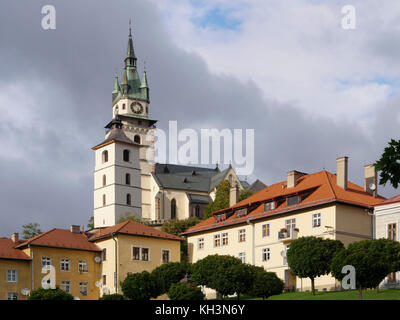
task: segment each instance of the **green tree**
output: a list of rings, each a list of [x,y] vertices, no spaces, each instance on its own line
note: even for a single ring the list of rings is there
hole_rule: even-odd
[[[28,298],[28,300],[72,300],[74,299],[72,295],[58,288],[54,289],[48,289],[38,288],[40,289],[33,290],[30,294]]]
[[[94,216],[91,216],[88,221],[87,227],[89,230],[94,229]]]
[[[203,217],[204,220],[210,217],[213,212],[223,209],[230,207],[229,206],[230,188],[231,188],[230,184],[228,180],[223,180],[217,188],[216,193],[215,200],[210,202],[206,208]]]
[[[126,213],[118,219],[117,224],[124,222],[128,220],[129,220],[140,223],[146,225],[148,225],[149,224],[145,222],[135,216],[131,216],[129,212]]]
[[[287,252],[287,257],[288,265],[292,274],[303,278],[311,278],[312,294],[315,295],[315,287],[314,278],[330,273],[330,265],[333,257],[337,251],[343,249],[343,244],[337,240],[324,239],[310,236],[311,237],[301,237],[293,241],[290,245],[290,247]]]
[[[391,268],[386,250],[382,250],[382,246],[383,242],[378,240],[364,240],[362,241],[352,243],[345,249],[340,250],[333,258],[331,264],[332,275],[337,279],[341,281],[345,275],[342,271],[343,266],[350,265],[354,267],[356,272],[356,285],[359,290],[359,296],[362,300],[362,290],[369,288],[376,288],[389,272]]]
[[[148,300],[151,298],[156,298],[159,294],[161,290],[161,286],[158,279],[148,272],[144,271],[142,272],[128,275],[125,280],[121,283],[121,287],[124,296],[131,300]]]
[[[241,201],[248,198],[248,197],[252,196],[255,192],[251,191],[247,189],[242,189],[241,191],[240,189],[239,196],[239,201]]]
[[[380,159],[375,163],[375,167],[377,171],[380,171],[380,179],[379,184],[384,185],[389,181],[391,185],[395,188],[397,188],[400,182],[400,140],[397,141],[392,138],[388,145],[384,150],[383,154],[382,154]]]
[[[394,240],[381,238],[383,239],[374,240],[376,241],[376,245],[381,247],[380,251],[381,250],[385,252],[385,256],[388,261],[389,266],[390,264],[389,272],[396,272],[400,271],[400,243]]]
[[[159,279],[160,287],[160,294],[167,293],[172,284],[177,283],[182,279],[189,270],[189,266],[187,263],[173,262],[163,264],[152,271],[152,275]]]
[[[240,295],[244,293],[248,292],[249,288],[253,286],[255,279],[256,274],[254,267],[248,264],[239,263],[241,264],[234,264],[230,266],[224,276],[219,278],[224,281],[217,281],[216,289],[223,294],[227,295],[237,293],[237,299],[240,300]]]
[[[199,288],[194,284],[179,283],[176,283],[172,284],[168,291],[168,297],[172,300],[204,300],[204,296],[205,297],[200,288]]]
[[[42,233],[43,232],[39,229],[40,225],[37,223],[29,223],[22,226],[23,230],[23,238],[26,239],[24,240],[29,239]]]
[[[195,282],[200,285],[204,285],[208,287],[216,290],[223,295],[233,294],[232,289],[232,285],[228,282],[232,280],[229,278],[228,269],[233,265],[242,264],[241,260],[235,257],[226,255],[210,255],[198,261],[192,265],[192,277]]]
[[[166,222],[161,226],[161,230],[168,233],[173,234],[178,236],[189,228],[195,225],[200,221],[197,217],[189,217],[189,218],[181,220],[174,219]],[[183,262],[187,262],[188,260],[188,244],[186,239],[185,241],[181,241],[181,261]]]
[[[262,267],[254,267],[255,278],[253,284],[250,288],[246,293],[254,297],[260,297],[266,299],[271,296],[281,294],[283,290],[284,286],[284,282],[273,272],[268,272]]]

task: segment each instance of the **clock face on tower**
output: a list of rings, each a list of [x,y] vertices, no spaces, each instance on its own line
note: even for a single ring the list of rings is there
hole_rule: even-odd
[[[143,106],[139,103],[137,102],[135,102],[131,104],[131,109],[133,113],[138,114],[142,114],[143,110]]]

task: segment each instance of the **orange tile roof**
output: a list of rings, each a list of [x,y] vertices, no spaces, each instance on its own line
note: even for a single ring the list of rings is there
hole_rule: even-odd
[[[161,238],[171,240],[179,240],[181,241],[185,239],[154,228],[145,225],[131,220],[126,221],[121,223],[114,226],[108,227],[103,229],[99,229],[90,239],[90,241],[97,240],[101,238],[109,237],[113,234],[122,234],[142,236],[149,237]]]
[[[241,201],[229,208],[220,210],[213,213],[213,216],[188,229],[184,234],[189,234],[206,230],[223,227],[233,224],[242,223],[250,219],[251,220],[262,218],[271,215],[302,209],[334,202],[340,202],[363,207],[370,208],[386,199],[380,196],[374,197],[370,195],[360,186],[348,181],[347,191],[336,184],[336,175],[324,170],[316,173],[303,175],[297,179],[297,183],[295,187],[287,188],[286,184],[286,180],[269,186],[246,199]],[[264,203],[270,200],[274,200],[292,195],[296,195],[305,193],[310,192],[312,193],[297,204],[288,206],[286,200],[273,210],[265,211],[264,207]],[[241,208],[250,208],[251,212],[243,217],[237,217],[233,214],[224,221],[217,223],[214,216],[219,214],[232,212]]]
[[[31,260],[31,258],[21,250],[14,248],[17,246],[16,245],[13,240],[6,238],[0,238],[0,259],[8,259],[27,260]]]
[[[395,196],[391,198],[387,199],[376,205],[375,206],[387,205],[388,204],[396,203],[400,202],[400,195],[396,195],[398,196]]]
[[[71,249],[75,249],[89,251],[102,251],[96,245],[88,241],[88,238],[85,233],[80,232],[78,233],[74,233],[69,230],[65,229],[59,229],[55,228],[34,237],[33,237],[18,245],[17,248],[23,248],[29,245],[38,246],[44,246],[62,248]]]

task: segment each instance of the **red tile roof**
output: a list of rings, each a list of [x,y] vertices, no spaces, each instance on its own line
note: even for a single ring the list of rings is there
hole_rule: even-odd
[[[396,203],[400,202],[400,195],[396,195],[398,196],[395,196],[391,198],[387,199],[376,205],[375,206],[387,205],[388,204]]]
[[[0,238],[0,259],[8,259],[27,260],[31,260],[31,258],[21,250],[15,248],[16,244],[10,239],[6,238]]]
[[[326,171],[322,171],[311,174],[307,174],[298,178],[296,186],[288,189],[286,185],[286,180],[269,186],[250,197],[244,200],[239,202],[232,207],[214,212],[213,215],[228,213],[232,212],[240,208],[250,208],[251,212],[245,216],[240,218],[233,214],[223,222],[217,222],[214,216],[207,219],[188,229],[184,234],[188,234],[221,227],[233,224],[242,223],[249,219],[252,220],[275,214],[292,211],[334,202],[340,202],[370,208],[382,202],[385,198],[380,196],[374,197],[370,195],[361,187],[349,181],[347,191],[336,184],[336,175]],[[265,211],[264,204],[270,200],[274,200],[292,195],[301,194],[311,192],[309,196],[304,199],[297,204],[288,206],[286,200],[273,210]]]
[[[102,251],[96,245],[88,241],[88,238],[85,233],[80,232],[78,233],[74,233],[69,230],[65,229],[57,229],[55,228],[34,237],[33,237],[18,245],[17,248],[23,248],[29,245],[38,246],[44,246],[62,248],[71,249],[75,249],[89,251]]]
[[[110,227],[98,230],[89,240],[92,241],[102,238],[106,237],[110,237],[113,233],[116,234],[124,234],[150,237],[161,238],[171,240],[183,240],[185,239],[165,232],[145,225],[131,220],[126,221],[121,223]]]

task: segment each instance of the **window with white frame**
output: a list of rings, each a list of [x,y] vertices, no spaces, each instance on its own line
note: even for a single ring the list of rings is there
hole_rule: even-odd
[[[320,227],[321,225],[321,213],[316,213],[312,215],[312,226],[315,227]]]
[[[18,300],[18,293],[14,292],[8,292],[7,295],[7,300]]]
[[[70,271],[70,259],[65,258],[61,258],[60,261],[60,270],[63,271]]]
[[[138,247],[134,246],[133,248],[132,246],[132,260],[137,261],[150,261],[150,249],[148,248]]]
[[[72,292],[71,291],[71,282],[69,281],[62,280],[61,283],[60,287],[61,289],[62,290],[68,293]]]
[[[88,282],[79,282],[79,291],[81,295],[87,295],[88,293]]]
[[[294,218],[292,219],[288,219],[285,221],[285,225],[286,227],[289,231],[289,232],[295,228],[296,228],[296,219]]]
[[[239,229],[238,232],[238,241],[241,242],[245,242],[246,240],[246,229]]]
[[[9,282],[16,283],[18,280],[17,274],[17,270],[15,269],[8,269],[7,272],[7,282]]]
[[[270,235],[270,224],[265,224],[263,225],[262,226],[262,236],[263,238],[271,236]]]
[[[222,233],[222,246],[228,245],[228,233]]]
[[[214,237],[214,247],[218,247],[221,246],[221,235],[219,234],[215,234]]]
[[[200,250],[204,248],[204,238],[199,238],[198,241],[198,249]]]
[[[166,263],[170,262],[170,250],[167,250],[163,249],[162,252],[162,263]]]
[[[270,259],[270,248],[263,248],[262,251],[262,261],[269,261]]]
[[[275,202],[273,201],[268,201],[270,202],[266,202],[265,205],[265,211],[273,210],[275,207]]]
[[[86,260],[79,260],[78,263],[78,268],[79,272],[88,272],[88,261]]]
[[[243,263],[247,262],[246,261],[246,253],[244,252],[240,252],[238,255],[238,257],[242,262]]]
[[[47,269],[50,269],[50,267],[52,264],[52,258],[50,257],[43,257],[41,258],[42,266],[42,270],[43,268]]]

